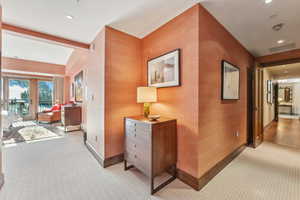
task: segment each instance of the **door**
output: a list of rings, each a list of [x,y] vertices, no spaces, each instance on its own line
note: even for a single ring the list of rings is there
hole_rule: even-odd
[[[254,71],[253,86],[253,99],[252,97],[253,105],[253,116],[252,120],[253,126],[253,132],[252,136],[253,142],[253,147],[256,147],[263,142],[263,93],[263,71],[259,64],[256,64]]]
[[[41,112],[45,110],[49,110],[52,107],[53,103],[53,81],[41,80],[39,80],[38,83],[38,112]]]
[[[278,121],[278,117],[279,119],[278,113],[279,115],[279,111],[278,108],[279,110],[278,104],[279,106],[278,98],[279,88],[279,84],[277,83],[275,83],[273,88],[274,92],[273,90],[274,94],[273,92],[274,96],[274,107],[275,105],[274,110],[275,114],[273,115],[275,116],[274,119],[277,123]]]
[[[30,80],[24,79],[8,79],[7,89],[8,93],[8,104],[7,109],[8,107],[8,113],[9,117],[12,121],[16,121],[32,119],[33,118],[31,110],[32,110],[32,100],[30,97]]]

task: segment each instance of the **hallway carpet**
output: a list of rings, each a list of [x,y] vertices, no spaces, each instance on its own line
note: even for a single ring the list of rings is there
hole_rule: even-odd
[[[63,138],[50,140],[28,144],[22,143],[15,146],[4,148],[5,177],[6,181],[0,193],[0,200],[300,200],[300,151],[269,143],[265,143],[256,149],[247,148],[241,155],[230,164],[219,174],[204,188],[200,192],[195,191],[180,181],[176,180],[159,192],[153,196],[149,195],[149,186],[146,178],[135,170],[124,171],[122,163],[105,169],[101,168],[96,161],[84,146],[81,135],[71,135]]]

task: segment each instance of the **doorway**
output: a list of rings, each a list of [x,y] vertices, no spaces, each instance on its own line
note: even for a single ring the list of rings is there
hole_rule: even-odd
[[[263,119],[264,131],[264,140],[276,144],[296,148],[300,148],[300,63],[292,63],[294,64],[289,64],[270,67],[264,68],[264,86],[263,84],[264,98],[263,111],[264,115]]]

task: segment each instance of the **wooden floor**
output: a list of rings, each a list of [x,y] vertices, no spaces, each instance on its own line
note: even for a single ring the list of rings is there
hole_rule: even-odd
[[[298,119],[287,119],[279,118],[279,122],[273,122],[265,129],[264,134],[264,140],[270,142],[277,144],[296,148],[300,148],[300,120]]]

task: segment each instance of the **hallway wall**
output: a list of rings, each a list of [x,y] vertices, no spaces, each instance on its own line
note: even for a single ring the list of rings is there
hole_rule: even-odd
[[[273,76],[271,74],[268,70],[269,69],[264,69],[263,72],[263,126],[264,128],[270,124],[275,118],[275,106],[274,102],[271,104],[267,102],[267,80],[274,80]]]
[[[198,177],[198,150],[199,142],[198,137],[199,133],[198,126],[198,116],[199,98],[198,94],[199,80],[199,13],[200,5],[197,4],[158,29],[144,38],[143,39],[143,73],[142,73],[144,85],[147,85],[147,61],[151,59],[176,49],[180,48],[181,52],[180,65],[181,63],[181,86],[177,87],[159,88],[157,89],[158,102],[152,105],[151,112],[164,116],[177,119],[178,162],[177,167],[195,177]]]
[[[201,177],[231,153],[237,149],[242,145],[246,144],[247,138],[247,105],[248,101],[247,90],[247,68],[252,68],[254,65],[254,57],[244,48],[242,44],[229,33],[204,7],[200,6],[200,15],[199,52],[199,108],[199,112],[198,163],[198,172],[197,177]],[[240,100],[221,100],[221,63],[223,59],[239,67],[240,69]]]
[[[300,115],[300,83],[297,83],[293,84],[293,113],[296,114]]]

